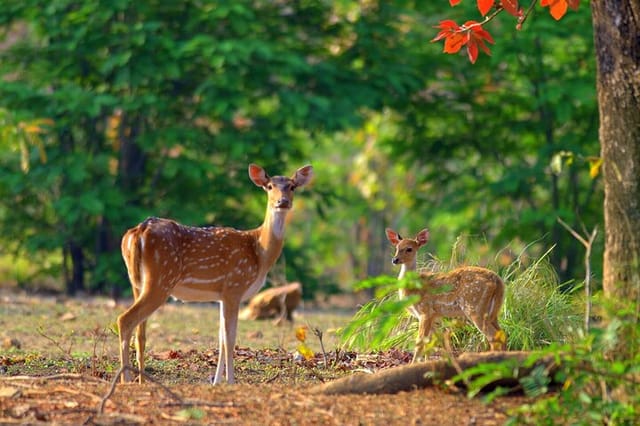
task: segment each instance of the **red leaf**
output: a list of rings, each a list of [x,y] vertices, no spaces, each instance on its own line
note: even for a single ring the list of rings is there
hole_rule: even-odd
[[[477,6],[482,16],[484,16],[490,11],[493,6],[495,2],[495,0],[477,0]]]
[[[483,29],[481,25],[473,25],[467,33],[467,53],[471,63],[475,63],[478,55],[478,47],[486,54],[489,55],[491,54],[489,49],[485,43],[485,40],[490,43],[494,43],[492,36],[487,31]],[[470,21],[464,24],[468,26],[474,21]]]
[[[434,28],[439,28],[442,30],[430,41],[433,42],[438,41],[444,38],[449,37],[459,31],[459,27],[454,21],[450,20],[441,21],[439,25]]]
[[[461,1],[462,0],[449,0],[452,7],[458,5]]]
[[[519,7],[518,0],[501,0],[501,4],[505,11],[506,11],[510,14],[515,17],[519,17],[520,13],[520,9]]]
[[[577,10],[579,6],[580,0],[567,0],[569,8],[570,7],[573,11]]]
[[[457,53],[466,42],[466,38],[463,34],[459,33],[454,33],[446,38],[444,46],[444,52],[454,54],[452,53]]]
[[[487,40],[489,43],[494,44],[494,41],[492,37],[487,31],[482,28],[482,26],[476,26],[472,28],[472,35],[471,35],[474,39],[481,40]]]
[[[467,51],[468,57],[471,63],[475,64],[478,54],[478,48],[476,43],[470,40],[467,44]]]
[[[554,19],[559,20],[564,16],[567,10],[568,6],[567,0],[541,0],[540,5],[543,7],[549,6],[551,15]]]

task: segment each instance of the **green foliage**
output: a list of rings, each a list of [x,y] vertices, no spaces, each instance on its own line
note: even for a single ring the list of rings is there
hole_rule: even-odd
[[[614,319],[601,328],[594,329],[588,335],[569,344],[553,344],[546,348],[532,353],[525,365],[532,365],[536,360],[552,357],[556,368],[553,374],[543,366],[536,367],[528,376],[520,379],[520,386],[527,396],[534,398],[533,402],[524,405],[508,420],[507,425],[553,425],[558,423],[574,425],[627,425],[636,424],[640,416],[640,395],[637,391],[639,385],[640,357],[636,342],[629,336],[637,336],[640,332],[638,320],[626,321]],[[484,389],[487,384],[502,378],[514,378],[515,365],[509,362],[493,364],[483,364],[467,370],[454,380],[465,381],[470,396],[475,396]],[[621,345],[635,345],[636,350],[631,352],[620,352],[616,349]],[[489,400],[506,390],[502,389],[486,395]],[[616,318],[625,318],[625,313],[617,312]]]
[[[126,284],[121,263],[116,267],[118,240],[123,231],[148,215],[169,216],[191,224],[222,224],[245,228],[257,225],[264,206],[250,201],[258,197],[245,173],[248,162],[258,162],[273,173],[288,173],[300,162],[309,160],[314,132],[334,131],[360,122],[360,108],[375,108],[418,89],[420,79],[401,48],[406,33],[392,24],[403,10],[392,6],[374,11],[362,10],[357,3],[302,2],[292,5],[267,2],[199,2],[143,3],[125,0],[110,4],[94,0],[71,5],[65,0],[34,0],[17,4],[5,1],[0,8],[0,20],[7,43],[0,53],[0,74],[12,76],[0,85],[0,105],[27,122],[35,117],[48,117],[52,123],[44,143],[30,145],[4,136],[1,143],[22,156],[5,156],[0,162],[0,186],[7,206],[0,207],[0,225],[23,239],[19,255],[79,246],[80,252],[71,252],[69,262],[84,269],[92,288],[106,282]],[[49,159],[45,166],[32,161],[38,152]],[[312,279],[294,263],[292,275]],[[19,164],[30,165],[29,173],[19,174]]]
[[[403,300],[398,300],[397,290],[403,286],[412,288],[415,284],[415,276],[410,276],[401,281],[389,276],[382,276],[365,280],[357,284],[357,290],[375,288],[375,298],[363,305],[345,327],[338,329],[337,334],[345,348],[372,351],[380,351],[399,346],[405,346],[410,334],[404,331],[409,318],[407,308],[418,300],[416,295]]]
[[[213,3],[184,0],[169,3],[33,0],[1,2],[0,107],[11,116],[0,135],[0,225],[1,243],[19,258],[37,258],[56,252],[69,270],[80,258],[71,259],[69,247],[80,247],[87,289],[128,288],[117,245],[123,231],[148,216],[169,216],[190,224],[220,224],[244,228],[258,226],[264,208],[262,195],[245,176],[248,162],[258,162],[272,172],[287,173],[302,162],[312,162],[317,170],[316,185],[297,201],[294,221],[286,242],[287,278],[303,281],[306,298],[316,289],[345,287],[357,279],[389,272],[383,227],[432,228],[434,252],[448,251],[451,239],[462,233],[485,236],[493,251],[516,239],[527,241],[544,234],[540,247],[557,244],[551,261],[564,283],[581,274],[580,247],[555,221],[558,215],[573,226],[580,220],[590,226],[602,222],[600,178],[591,179],[586,163],[554,170],[553,157],[564,151],[585,159],[597,155],[597,109],[593,84],[595,69],[588,7],[566,16],[567,25],[558,25],[546,16],[528,20],[523,31],[516,32],[500,18],[491,32],[497,40],[492,57],[483,57],[472,67],[460,67],[461,58],[441,54],[439,45],[429,42],[444,11],[454,19],[477,15],[472,1],[450,10],[432,2],[279,2],[221,1]],[[35,140],[24,139],[20,125],[49,119]],[[600,241],[594,248],[594,259],[599,259]]]

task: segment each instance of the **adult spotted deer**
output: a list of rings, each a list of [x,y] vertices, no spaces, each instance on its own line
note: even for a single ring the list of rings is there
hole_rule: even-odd
[[[138,382],[143,383],[145,336],[146,319],[164,303],[169,296],[186,301],[220,301],[219,354],[217,367],[213,383],[222,383],[224,373],[227,383],[234,383],[233,354],[235,344],[239,309],[240,303],[255,294],[264,284],[267,274],[282,251],[287,213],[292,207],[295,189],[307,184],[313,176],[312,166],[308,165],[298,169],[292,177],[276,176],[271,177],[259,166],[252,164],[248,168],[250,178],[254,184],[265,189],[268,198],[265,219],[260,227],[250,230],[239,230],[227,227],[189,227],[168,219],[149,218],[125,233],[122,239],[121,249],[133,290],[134,303],[118,317],[120,361],[123,371],[122,382],[131,381],[128,367],[130,363],[129,346],[133,331],[136,327],[136,356],[140,373]]]
[[[420,288],[398,290],[401,300],[408,295],[419,295],[419,301],[408,309],[419,320],[417,344],[412,362],[416,361],[422,350],[425,337],[430,334],[434,320],[440,317],[464,317],[471,321],[485,336],[489,342],[491,350],[505,350],[504,335],[498,323],[498,315],[503,302],[505,287],[503,282],[497,274],[485,268],[464,266],[448,272],[429,272],[423,271],[418,275],[421,283]],[[408,271],[416,271],[416,260],[418,249],[428,242],[430,232],[426,229],[420,231],[414,239],[404,239],[396,232],[387,227],[386,232],[388,240],[397,249],[391,263],[401,266],[398,278],[402,280]]]

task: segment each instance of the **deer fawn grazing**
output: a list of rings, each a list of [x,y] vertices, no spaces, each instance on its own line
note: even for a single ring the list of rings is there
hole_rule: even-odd
[[[418,340],[412,363],[416,361],[422,349],[424,338],[430,334],[434,320],[440,317],[464,317],[470,320],[486,337],[490,344],[491,350],[505,350],[504,336],[497,320],[504,296],[504,283],[498,275],[488,269],[477,267],[460,267],[449,272],[421,272],[419,276],[422,286],[417,289],[400,289],[399,293],[401,300],[408,295],[418,295],[420,299],[416,304],[410,307],[410,312],[419,319]],[[416,257],[419,248],[426,244],[429,238],[429,231],[425,229],[419,232],[414,239],[403,239],[396,231],[386,228],[387,239],[397,248],[391,263],[402,265],[398,278],[402,279],[408,271],[416,271]]]
[[[252,164],[248,168],[250,180],[267,192],[268,201],[263,224],[255,229],[243,231],[225,227],[189,227],[168,219],[150,218],[124,233],[121,249],[133,290],[134,300],[132,306],[118,317],[120,359],[123,370],[122,382],[130,381],[131,377],[127,368],[130,364],[129,347],[132,334],[136,327],[136,355],[140,372],[139,383],[143,382],[142,372],[144,368],[145,328],[147,318],[164,303],[169,296],[186,301],[220,301],[219,356],[213,384],[221,383],[224,373],[228,383],[234,383],[233,357],[240,303],[255,294],[264,284],[267,274],[281,253],[287,214],[292,207],[295,189],[308,183],[313,175],[312,166],[308,165],[298,169],[292,177],[277,176],[271,177],[259,166]]]

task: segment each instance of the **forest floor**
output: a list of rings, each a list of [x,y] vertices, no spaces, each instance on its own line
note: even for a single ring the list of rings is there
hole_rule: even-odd
[[[520,406],[531,401],[523,396],[500,397],[485,403],[481,397],[471,399],[459,388],[443,385],[393,394],[373,395],[326,395],[317,391],[318,385],[356,373],[370,373],[407,364],[411,357],[408,352],[395,350],[378,353],[361,354],[339,350],[334,330],[345,325],[353,312],[304,309],[297,315],[295,326],[276,327],[269,321],[244,321],[240,323],[234,359],[237,385],[211,386],[209,380],[217,362],[217,349],[211,347],[217,340],[217,306],[209,304],[166,304],[151,317],[148,324],[146,382],[121,384],[114,380],[119,367],[115,319],[127,306],[105,299],[83,298],[67,299],[0,292],[0,336],[3,340],[0,355],[0,424],[206,424],[297,425],[501,425]],[[294,328],[299,325],[323,331],[324,354],[319,340],[309,331],[305,343],[315,354],[309,360],[301,357],[295,352],[299,345]]]

